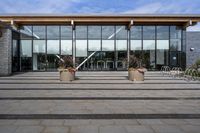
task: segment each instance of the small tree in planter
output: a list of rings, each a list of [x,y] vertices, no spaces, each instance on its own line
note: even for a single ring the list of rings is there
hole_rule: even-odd
[[[75,74],[76,70],[73,66],[73,58],[70,56],[64,56],[59,62],[59,67],[58,69],[60,73],[60,81],[71,81],[75,80]]]
[[[129,63],[128,76],[129,80],[134,81],[144,81],[144,73],[147,71],[145,67],[144,69],[144,65],[142,65],[142,61],[138,59],[138,58],[133,55],[131,55],[129,59]]]

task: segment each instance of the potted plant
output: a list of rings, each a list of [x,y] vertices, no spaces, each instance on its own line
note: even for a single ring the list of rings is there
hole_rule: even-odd
[[[134,81],[144,81],[144,73],[147,71],[145,67],[144,69],[144,65],[142,65],[142,61],[138,59],[138,58],[133,55],[131,55],[129,59],[129,63],[128,76],[129,80]]]
[[[59,67],[58,70],[60,74],[60,81],[71,81],[75,80],[75,74],[76,70],[73,66],[73,58],[70,56],[65,56],[61,59],[60,59],[59,63]]]

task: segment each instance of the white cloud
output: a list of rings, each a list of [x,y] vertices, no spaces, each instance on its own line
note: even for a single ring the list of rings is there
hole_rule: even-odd
[[[4,13],[59,13],[63,12],[67,10],[75,3],[77,3],[81,1],[79,0],[38,0],[32,1],[30,2],[29,0],[25,1],[19,1],[15,2],[15,0],[6,0],[8,1],[1,2],[0,5],[0,11]]]
[[[147,4],[143,6],[141,6],[132,10],[128,10],[122,13],[128,13],[126,14],[131,13],[155,13],[159,11],[161,9],[162,5],[161,3],[150,3],[152,4]]]

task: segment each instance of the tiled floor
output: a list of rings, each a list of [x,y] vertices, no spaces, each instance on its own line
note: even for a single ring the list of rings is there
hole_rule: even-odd
[[[200,81],[187,81],[183,79],[170,77],[157,72],[147,72],[145,75],[145,82],[134,82],[127,80],[127,72],[79,72],[76,74],[77,80],[72,82],[60,82],[58,72],[29,72],[14,75],[9,77],[0,77],[0,133],[71,133],[156,133],[199,133],[200,129]]]

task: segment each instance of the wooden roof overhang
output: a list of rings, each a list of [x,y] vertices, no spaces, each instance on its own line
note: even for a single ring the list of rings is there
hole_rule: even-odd
[[[198,22],[200,22],[200,15],[0,15],[0,23],[9,23],[16,26],[23,25],[27,25],[31,24],[35,25],[50,24],[66,24],[70,25],[93,24],[97,25],[99,24],[104,25],[111,24],[122,25],[120,24],[128,25],[126,26],[130,27],[133,25],[177,25],[187,27],[193,25],[194,25]]]

